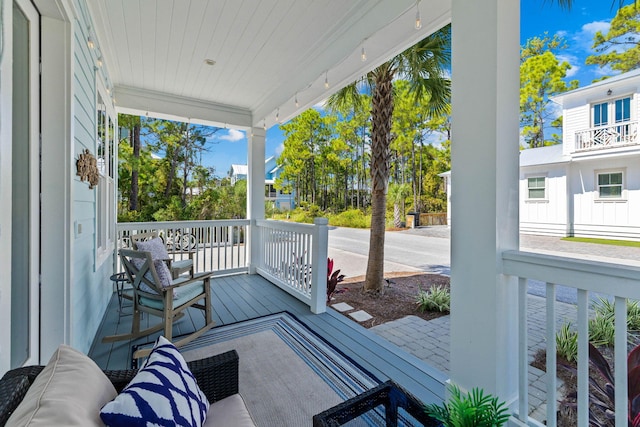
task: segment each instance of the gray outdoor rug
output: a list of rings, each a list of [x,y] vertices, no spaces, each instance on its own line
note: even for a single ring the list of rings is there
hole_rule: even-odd
[[[255,422],[260,426],[296,427],[311,426],[314,415],[379,384],[379,381],[318,337],[294,317],[286,312],[213,329],[198,339],[180,348],[186,360],[194,360],[233,349],[239,353],[239,390]]]

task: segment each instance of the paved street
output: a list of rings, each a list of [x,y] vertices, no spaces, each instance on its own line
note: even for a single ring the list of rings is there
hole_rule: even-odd
[[[446,226],[433,226],[431,227],[421,227],[404,231],[385,233],[385,273],[413,271],[423,271],[450,275],[450,229]],[[520,244],[522,250],[590,260],[617,263],[622,263],[640,266],[640,248],[563,241],[559,237],[520,235]],[[329,231],[329,257],[334,259],[336,268],[340,268],[347,277],[355,277],[365,274],[369,243],[369,230],[331,227]],[[576,299],[576,290],[567,288],[557,287],[557,299],[563,302],[574,303]],[[533,295],[544,296],[544,284],[536,281],[529,281],[529,293]]]

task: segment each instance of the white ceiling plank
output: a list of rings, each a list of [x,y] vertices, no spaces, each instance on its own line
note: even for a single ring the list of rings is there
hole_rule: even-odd
[[[139,4],[139,25],[142,48],[141,57],[141,72],[139,76],[141,80],[139,86],[143,88],[151,88],[155,85],[154,76],[155,62],[158,54],[157,49],[157,44],[158,40],[156,36],[156,28],[158,20],[157,3],[155,0],[141,0]]]
[[[166,65],[171,54],[169,50],[170,40],[170,30],[175,4],[175,0],[158,0],[155,7],[156,21],[151,23],[152,30],[155,37],[155,47],[154,51],[155,59],[152,76],[145,87],[154,90],[162,90],[164,82],[166,79]]]

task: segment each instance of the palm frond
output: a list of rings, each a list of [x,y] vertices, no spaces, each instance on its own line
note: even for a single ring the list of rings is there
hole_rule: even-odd
[[[343,113],[352,109],[352,108],[359,109],[364,108],[360,99],[361,95],[357,86],[357,82],[350,84],[331,95],[326,102],[326,106],[330,111]]]

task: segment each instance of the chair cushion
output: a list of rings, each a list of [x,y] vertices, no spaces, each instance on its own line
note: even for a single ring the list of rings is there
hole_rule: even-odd
[[[202,280],[198,280],[179,288],[174,294],[173,307],[174,309],[179,307],[199,295],[204,294],[204,283]],[[145,297],[140,297],[140,304],[160,310],[164,309],[162,300],[157,300]],[[178,278],[175,282],[178,283],[187,279]]]
[[[166,287],[173,284],[171,273],[165,261],[158,259],[153,261],[154,266],[160,282],[160,287]],[[145,260],[140,258],[131,258],[132,264],[139,270],[144,264]],[[157,293],[157,291],[147,284],[143,282],[140,285],[141,290],[152,293]],[[150,270],[145,273],[145,277],[153,283],[154,280]],[[177,293],[174,289],[174,298],[177,297]]]
[[[177,349],[165,338],[160,336],[156,342],[147,360],[133,379],[115,399],[104,406],[100,412],[101,419],[108,426],[161,426],[174,425],[192,427],[201,427],[205,420],[209,407],[209,403],[204,394],[198,386],[184,359]]]
[[[211,404],[204,426],[205,427],[256,427],[252,419],[240,394],[235,394]]]
[[[170,258],[165,245],[163,241],[159,238],[155,238],[145,241],[139,241],[135,244],[140,251],[150,252],[153,260],[165,260]]]
[[[117,393],[114,387],[99,367],[86,355],[66,345],[61,345],[56,351],[44,369],[35,379],[24,398],[6,423],[7,427],[22,426],[39,427],[37,426],[103,426],[99,416],[100,408],[115,397]]]

